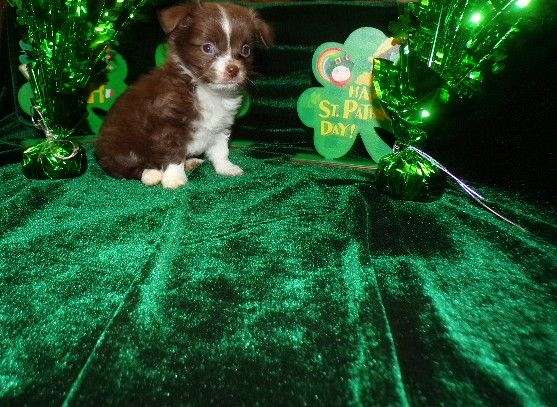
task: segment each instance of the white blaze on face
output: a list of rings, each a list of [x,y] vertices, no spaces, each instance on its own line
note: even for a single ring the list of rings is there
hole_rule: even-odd
[[[333,70],[331,74],[332,79],[336,82],[342,82],[340,83],[347,81],[350,77],[351,73],[349,68],[345,66],[338,66],[333,69]]]
[[[226,81],[227,77],[226,72],[226,68],[233,60],[231,53],[231,24],[225,9],[220,5],[216,5],[219,9],[221,16],[221,27],[225,35],[227,42],[227,46],[226,50],[222,50],[223,54],[217,58],[213,64],[213,66],[216,72],[217,81],[222,82]]]

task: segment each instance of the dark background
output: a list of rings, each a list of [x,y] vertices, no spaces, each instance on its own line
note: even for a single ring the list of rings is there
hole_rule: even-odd
[[[541,18],[528,25],[517,41],[512,44],[504,73],[487,81],[484,94],[460,105],[433,130],[425,148],[448,167],[467,180],[486,183],[517,191],[529,197],[554,203],[555,160],[554,142],[557,113],[555,98],[557,69],[555,7],[546,4]],[[312,85],[310,66],[313,49],[326,40],[343,42],[349,33],[360,26],[369,25],[388,31],[388,24],[397,14],[397,8],[360,6],[355,5],[309,5],[297,7],[263,8],[260,13],[275,26],[277,37],[277,47],[260,56],[258,69],[262,75],[277,81],[270,103],[269,90],[252,89],[255,101],[251,115],[238,124],[239,131],[253,133],[253,128],[266,141],[293,142],[311,146],[311,136],[298,120],[295,110],[295,97],[305,88]],[[20,136],[27,134],[22,126],[14,130],[13,121],[17,120],[12,83],[18,88],[22,78],[9,60],[7,32],[11,31],[11,59],[17,58],[17,36],[21,34],[13,29],[13,13],[8,13],[7,23],[2,12],[0,39],[0,140],[13,136],[15,131],[20,131]],[[151,12],[130,28],[129,33],[121,42],[119,49],[127,58],[129,70],[128,83],[154,65],[154,48],[164,39]],[[17,161],[17,150],[0,142],[0,162]],[[338,24],[315,24],[327,16],[334,16],[343,22]],[[303,17],[304,12],[308,16],[320,14],[319,21]],[[158,8],[170,2],[160,2]]]
[[[441,157],[445,163],[466,178],[515,189],[534,197],[554,201],[554,186],[556,178],[555,145],[557,118],[557,38],[555,14],[555,6],[545,2],[544,18],[527,27],[518,40],[510,46],[505,73],[486,81],[485,94],[459,107],[457,114],[450,118],[431,135],[427,147]]]

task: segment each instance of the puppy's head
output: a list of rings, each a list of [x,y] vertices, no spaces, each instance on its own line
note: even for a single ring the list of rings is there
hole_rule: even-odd
[[[159,16],[162,28],[167,34],[170,47],[170,55],[172,62],[178,64],[184,71],[195,79],[204,83],[215,89],[231,89],[238,88],[245,84],[252,71],[253,61],[253,49],[258,44],[268,47],[272,41],[272,32],[270,28],[253,10],[231,4],[204,3],[173,6],[162,11]]]

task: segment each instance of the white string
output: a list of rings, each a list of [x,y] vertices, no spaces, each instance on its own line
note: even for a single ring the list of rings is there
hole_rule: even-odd
[[[435,159],[428,154],[417,148],[409,145],[408,149],[412,150],[435,166],[442,171],[458,184],[470,197],[485,209],[497,217],[518,228],[522,230],[526,230],[519,225],[496,211],[490,207],[485,203],[486,199],[481,195],[452,173],[444,166]]]

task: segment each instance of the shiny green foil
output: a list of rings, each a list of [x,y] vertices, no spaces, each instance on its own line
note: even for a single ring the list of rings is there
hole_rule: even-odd
[[[396,199],[412,201],[427,202],[432,201],[440,197],[444,191],[446,186],[446,177],[440,170],[431,163],[420,156],[414,151],[405,148],[404,150],[392,153],[382,159],[379,163],[377,173],[377,185],[378,189]]]
[[[378,59],[374,60],[374,88],[383,105],[389,112],[393,125],[393,129],[397,142],[406,144],[419,145],[427,136],[426,128],[434,118],[438,117],[440,112],[438,96],[443,82],[438,75],[429,69],[411,55],[403,54],[397,64],[390,61]]]
[[[444,119],[447,105],[456,97],[465,98],[480,93],[486,77],[502,70],[509,41],[520,34],[521,23],[531,14],[532,6],[528,0],[421,0],[404,5],[404,13],[391,27],[397,41],[402,44],[397,64],[381,59],[374,60],[374,86],[379,99],[390,115],[395,139],[398,144],[416,146],[423,142],[428,136],[428,128]],[[438,169],[412,151],[407,150],[384,157],[379,166],[378,181],[381,188],[390,195],[399,199],[425,201],[434,199],[444,190],[445,180]]]
[[[503,71],[508,44],[520,34],[523,26],[535,13],[534,1],[521,0],[421,0],[404,5],[404,14],[390,26],[398,41],[402,43],[399,61],[395,64],[382,60],[374,61],[374,84],[379,98],[392,117],[395,136],[398,143],[417,145],[427,137],[427,127],[443,119],[443,106],[456,97],[466,98],[480,93],[485,80],[491,75]]]
[[[84,113],[85,98],[84,92],[93,73],[100,68],[109,46],[114,43],[117,35],[135,16],[137,10],[147,0],[121,0],[101,2],[93,0],[10,0],[16,11],[18,23],[25,28],[25,37],[20,43],[21,52],[20,61],[26,67],[32,92],[31,104],[37,120],[37,126],[49,134],[51,139],[63,140],[69,137],[70,129],[74,128]],[[85,154],[80,148],[74,153],[72,142],[54,141],[46,141],[24,152],[23,169],[27,177],[52,179],[72,177],[81,174],[85,168]]]
[[[429,67],[443,77],[448,86],[461,96],[466,97],[479,93],[487,75],[505,61],[508,43],[519,36],[524,25],[535,15],[536,0],[421,0],[406,6],[411,17],[407,28],[410,50]]]
[[[22,167],[25,177],[33,179],[60,179],[77,177],[83,173],[87,167],[87,159],[85,150],[75,142],[67,140],[57,140],[49,139],[27,149],[23,153]]]

